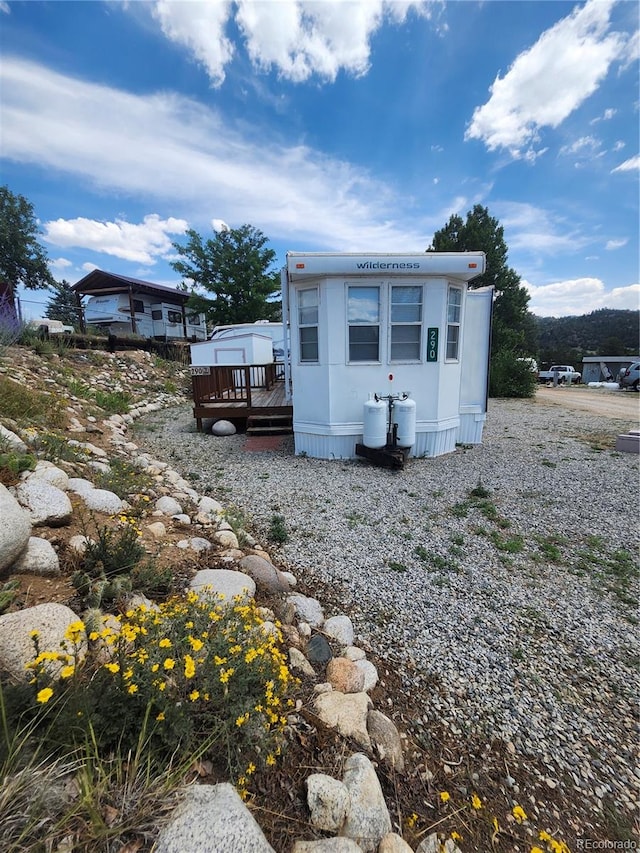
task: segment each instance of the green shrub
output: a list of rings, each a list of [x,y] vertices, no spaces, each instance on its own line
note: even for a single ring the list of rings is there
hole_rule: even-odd
[[[519,360],[519,354],[511,350],[500,350],[492,356],[490,370],[489,392],[490,396],[498,398],[529,398],[534,396],[537,383],[537,375],[531,371],[527,362]]]
[[[32,634],[35,655],[29,666],[32,676],[29,686],[6,686],[4,735],[8,743],[17,727],[32,723],[31,736],[47,754],[61,754],[92,741],[103,751],[112,750],[123,759],[139,744],[141,733],[145,733],[156,763],[166,763],[173,754],[201,751],[203,742],[217,770],[231,775],[241,793],[245,793],[258,764],[272,765],[282,748],[286,709],[292,704],[286,693],[294,682],[288,668],[279,630],[267,632],[253,600],[225,603],[191,593],[185,598],[175,597],[151,610],[142,605],[92,631],[80,621],[70,624],[59,649],[40,649],[37,631]]]
[[[132,398],[130,394],[124,391],[119,391],[107,392],[96,390],[94,397],[96,404],[108,414],[123,414],[128,413]]]
[[[288,540],[288,534],[285,523],[285,519],[283,515],[276,513],[271,516],[269,531],[269,537],[270,541],[276,544],[285,544]]]

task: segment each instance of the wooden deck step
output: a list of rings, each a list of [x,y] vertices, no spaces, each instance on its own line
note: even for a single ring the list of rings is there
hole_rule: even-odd
[[[246,431],[247,435],[258,434],[269,434],[273,435],[286,434],[293,434],[292,415],[272,414],[270,415],[252,415],[248,417]]]

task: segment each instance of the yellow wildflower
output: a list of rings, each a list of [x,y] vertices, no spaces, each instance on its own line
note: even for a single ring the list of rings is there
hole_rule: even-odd
[[[255,772],[256,768],[255,764],[251,763],[247,766],[245,773],[246,772],[247,776],[251,775]]]
[[[112,662],[111,663],[107,663],[104,665],[107,670],[114,674],[118,673],[120,671],[120,667],[118,663]]]
[[[47,703],[53,694],[53,690],[48,687],[40,690],[37,695],[36,698],[39,703],[43,704]]]
[[[184,673],[186,678],[188,679],[192,678],[195,674],[195,663],[192,657],[188,653],[185,657],[185,664]]]
[[[156,717],[157,722],[158,721],[162,721],[165,720],[165,714],[164,712],[160,712]]]
[[[226,670],[221,670],[220,674],[219,679],[221,683],[226,684],[235,671],[234,668],[231,667]]]
[[[170,639],[168,638],[163,638],[159,641],[158,646],[161,648],[168,648],[172,647],[172,643]]]
[[[463,841],[462,836],[455,830],[451,832],[451,836],[452,840],[457,841]]]
[[[272,766],[276,764],[276,759],[274,755],[272,754],[268,754],[266,758],[266,763],[268,766]]]
[[[138,686],[135,684],[130,684],[128,687],[128,693],[134,695],[137,691],[138,693]]]
[[[189,699],[193,702],[200,698],[200,692],[197,690],[193,690],[189,695]]]
[[[519,824],[527,820],[527,816],[523,809],[520,805],[516,805],[512,810],[512,813],[514,817]]]
[[[93,642],[99,639],[100,635],[97,631],[92,631],[89,635],[89,639]]]
[[[476,810],[480,810],[482,807],[482,802],[481,800],[476,793],[474,793],[471,799],[471,803],[472,807]]]
[[[439,795],[440,799],[442,803],[446,803],[448,802],[450,798],[450,794],[446,791],[442,791]]]
[[[537,846],[535,846],[531,848],[530,853],[544,853],[544,851],[540,848]]]
[[[201,650],[204,644],[202,640],[189,636],[188,639],[194,652],[197,652]]]
[[[175,660],[171,658],[166,658],[163,665],[165,670],[172,670],[175,666]]]
[[[62,668],[60,674],[61,678],[64,679],[70,678],[74,674],[75,670],[75,665],[67,665]]]

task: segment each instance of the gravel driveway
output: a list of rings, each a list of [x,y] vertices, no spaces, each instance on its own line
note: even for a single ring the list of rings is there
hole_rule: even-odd
[[[504,738],[520,757],[530,756],[550,789],[565,780],[592,806],[602,808],[604,797],[628,817],[640,807],[634,751],[639,738],[634,705],[639,694],[637,610],[639,529],[637,525],[639,456],[614,452],[616,434],[637,426],[637,402],[626,403],[621,415],[591,414],[556,403],[579,389],[543,389],[535,400],[491,400],[484,442],[435,459],[413,459],[399,473],[376,468],[362,461],[324,461],[294,457],[292,439],[285,438],[277,449],[251,452],[243,435],[221,438],[196,433],[190,407],[157,413],[142,420],[135,441],[195,480],[197,488],[241,509],[265,539],[274,513],[284,517],[290,539],[271,553],[313,588],[314,581],[336,592],[329,616],[340,609],[352,617],[360,640],[401,673],[407,690],[428,698],[424,721],[439,720],[458,738]]]

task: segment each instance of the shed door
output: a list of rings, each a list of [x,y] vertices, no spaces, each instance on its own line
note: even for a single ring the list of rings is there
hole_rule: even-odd
[[[493,287],[467,290],[463,330],[461,370],[460,411],[486,413],[487,407],[492,308],[494,291]]]

